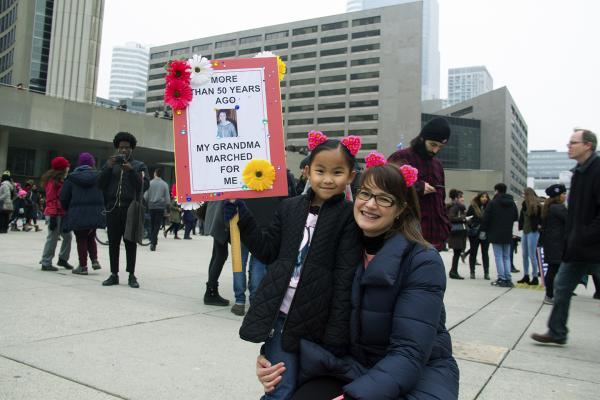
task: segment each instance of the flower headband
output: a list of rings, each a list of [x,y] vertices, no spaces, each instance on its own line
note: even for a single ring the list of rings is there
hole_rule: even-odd
[[[405,164],[398,168],[402,174],[407,187],[412,187],[418,178],[418,170],[410,165]],[[386,165],[387,161],[384,155],[378,152],[372,151],[365,157],[366,167],[367,169],[372,167]]]
[[[348,150],[352,156],[356,156],[362,145],[361,139],[359,136],[352,135],[345,137],[341,140],[341,144],[345,146]],[[329,139],[326,135],[319,131],[311,130],[308,134],[308,149],[312,151],[314,149],[319,145],[323,143]]]

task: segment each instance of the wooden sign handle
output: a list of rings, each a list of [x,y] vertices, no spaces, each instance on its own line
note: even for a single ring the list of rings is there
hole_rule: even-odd
[[[239,227],[238,226],[239,216],[237,213],[229,220],[231,250],[232,260],[232,266],[233,272],[242,272],[241,242],[240,235]]]

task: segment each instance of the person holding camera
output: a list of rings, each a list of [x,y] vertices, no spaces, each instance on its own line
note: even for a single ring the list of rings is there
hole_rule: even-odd
[[[140,194],[149,187],[148,170],[144,163],[134,159],[132,155],[137,143],[136,137],[127,132],[118,132],[113,139],[113,144],[118,153],[109,158],[101,171],[98,184],[104,195],[107,220],[107,231],[109,243],[109,253],[111,273],[110,277],[103,282],[103,286],[119,285],[119,257],[121,238],[125,244],[126,258],[126,270],[129,274],[128,285],[133,288],[139,288],[139,284],[135,275],[136,251],[137,251],[136,242],[128,240],[124,237],[128,214],[128,209],[132,201],[136,199],[141,201]]]

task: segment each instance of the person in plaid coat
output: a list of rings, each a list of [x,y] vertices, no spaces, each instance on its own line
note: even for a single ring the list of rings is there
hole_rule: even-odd
[[[419,135],[412,140],[410,147],[396,151],[388,158],[388,162],[399,165],[408,164],[418,169],[419,173],[418,180],[414,186],[418,194],[421,212],[421,226],[423,237],[438,250],[443,249],[450,230],[450,225],[445,206],[445,177],[442,163],[435,157],[448,141],[450,136],[450,128],[448,122],[443,118],[438,117],[428,122],[422,129]]]

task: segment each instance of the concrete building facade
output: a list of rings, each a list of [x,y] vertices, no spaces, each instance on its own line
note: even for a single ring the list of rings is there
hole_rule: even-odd
[[[130,99],[144,97],[147,85],[149,58],[149,50],[140,44],[133,42],[129,42],[122,46],[117,46],[113,48],[112,54],[109,93],[109,98],[112,100]]]
[[[422,0],[423,14],[422,37],[423,41],[422,50],[421,93],[422,100],[440,99],[440,63],[439,40],[439,6],[437,0]],[[347,11],[350,12],[408,3],[416,1],[417,0],[347,0]]]
[[[165,45],[151,48],[146,110],[150,113],[163,110],[165,64],[169,59],[189,57],[193,54],[201,54],[210,59],[222,59],[234,57],[253,57],[257,52],[268,50],[280,55],[287,64],[287,74],[281,84],[281,96],[287,145],[305,146],[307,131],[317,128],[332,137],[340,137],[347,134],[361,135],[364,144],[359,159],[375,148],[387,154],[393,152],[401,134],[411,135],[420,130],[422,2],[405,4],[288,23]]]
[[[21,83],[24,87],[37,92],[76,101],[93,102],[96,92],[104,0],[90,0],[86,1],[66,0],[59,1],[47,0],[1,0],[0,5],[0,84],[15,85]]]
[[[480,169],[501,171],[504,176],[504,182],[507,186],[510,193],[516,196],[521,196],[527,184],[527,152],[528,130],[525,121],[509,91],[505,86],[439,111],[435,114],[455,117],[475,119],[480,121],[481,138],[480,147]]]
[[[450,68],[448,71],[448,102],[450,106],[467,100],[493,90],[493,80],[485,66],[471,66],[473,67]]]

